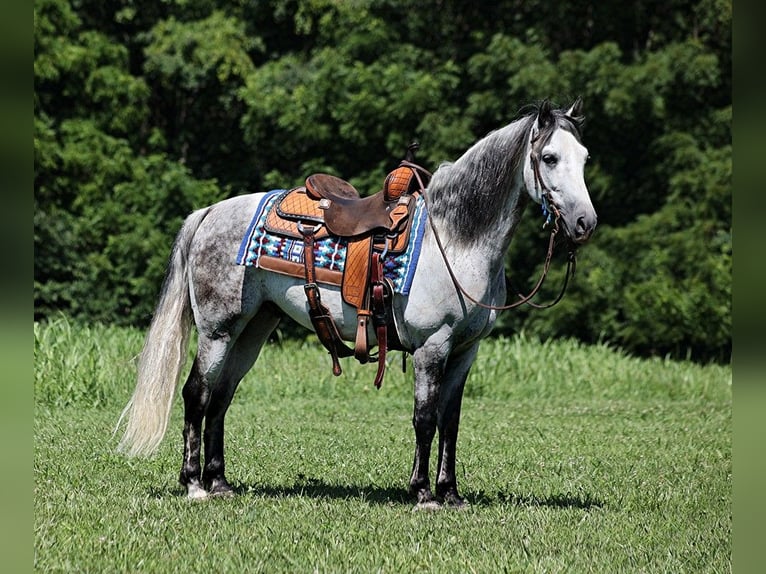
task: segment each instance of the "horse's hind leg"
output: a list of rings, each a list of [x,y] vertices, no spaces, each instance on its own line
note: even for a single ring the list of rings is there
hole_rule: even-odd
[[[209,488],[213,488],[216,493],[223,493],[231,490],[224,476],[223,449],[223,418],[239,382],[255,361],[262,346],[279,321],[279,316],[271,309],[264,306],[236,339],[219,333],[215,339],[199,334],[198,353],[183,389],[185,410],[184,431],[184,450],[179,482],[186,487],[189,498],[204,498],[208,494],[203,485],[200,459],[202,438],[202,423],[205,418],[205,460],[204,483]]]
[[[183,434],[184,444],[183,459],[179,479],[182,486],[186,487],[189,498],[203,498],[208,495],[201,483],[201,465],[200,460],[202,423],[209,401],[211,384],[216,382],[224,359],[228,351],[229,341],[222,339],[210,341],[200,334],[197,353],[182,392],[184,403],[184,423]]]
[[[204,438],[205,466],[202,474],[203,484],[211,495],[224,495],[233,493],[233,489],[228,482],[225,476],[224,447],[224,422],[226,413],[239,383],[252,366],[269,336],[282,318],[276,309],[266,304],[248,324],[231,349],[222,374],[217,384],[213,387],[206,412]]]

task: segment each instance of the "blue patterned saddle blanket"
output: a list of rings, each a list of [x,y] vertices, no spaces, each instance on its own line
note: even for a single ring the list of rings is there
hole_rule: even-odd
[[[259,203],[241,243],[236,260],[238,265],[261,267],[277,272],[301,276],[297,273],[284,271],[293,263],[293,271],[298,270],[297,263],[302,270],[304,262],[304,241],[269,232],[265,225],[269,213],[286,190],[273,190],[265,195]],[[411,216],[410,236],[405,250],[397,254],[387,253],[383,260],[383,273],[391,282],[395,292],[408,295],[420,255],[427,214],[424,199],[419,196]],[[346,238],[330,235],[315,241],[314,260],[316,270],[322,269],[341,275],[345,268],[348,242]],[[278,260],[287,262],[287,265],[266,264],[270,261]],[[317,281],[322,282],[322,273],[317,272]]]

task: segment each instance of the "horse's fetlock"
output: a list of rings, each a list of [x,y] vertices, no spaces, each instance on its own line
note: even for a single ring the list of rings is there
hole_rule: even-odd
[[[450,500],[461,499],[458,493],[457,486],[454,482],[445,482],[443,483],[437,483],[436,490],[436,495],[438,499],[446,501]]]
[[[184,487],[188,487],[192,483],[196,481],[199,485],[199,472],[196,473],[196,479],[194,474],[189,472],[184,468],[179,475],[179,484]]]

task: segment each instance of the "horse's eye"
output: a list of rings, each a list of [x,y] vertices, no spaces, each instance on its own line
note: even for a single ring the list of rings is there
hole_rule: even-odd
[[[547,153],[549,154],[543,154],[542,159],[545,164],[549,166],[555,166],[558,160],[557,156],[553,154]]]

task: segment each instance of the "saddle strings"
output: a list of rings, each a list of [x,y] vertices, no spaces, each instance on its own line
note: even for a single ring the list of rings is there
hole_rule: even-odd
[[[552,302],[544,304],[538,304],[530,300],[539,292],[547,275],[551,262],[555,246],[555,238],[559,230],[560,212],[552,201],[550,190],[543,181],[539,169],[539,159],[533,149],[530,153],[535,181],[535,186],[539,186],[542,196],[547,198],[549,206],[555,216],[541,276],[529,294],[525,296],[515,292],[519,300],[509,304],[500,306],[486,304],[470,295],[461,284],[450,264],[440,237],[431,217],[427,218],[446,268],[455,287],[468,299],[475,304],[486,309],[499,311],[508,310],[527,304],[533,307],[541,309],[552,307],[562,300],[566,290],[570,275],[573,275],[576,263],[576,253],[574,249],[569,252],[564,282],[558,295]],[[402,161],[402,165],[412,168],[419,185],[421,192],[428,205],[427,193],[419,172],[422,171],[431,177],[430,173],[419,165],[406,161]],[[531,143],[535,144],[536,136]]]

